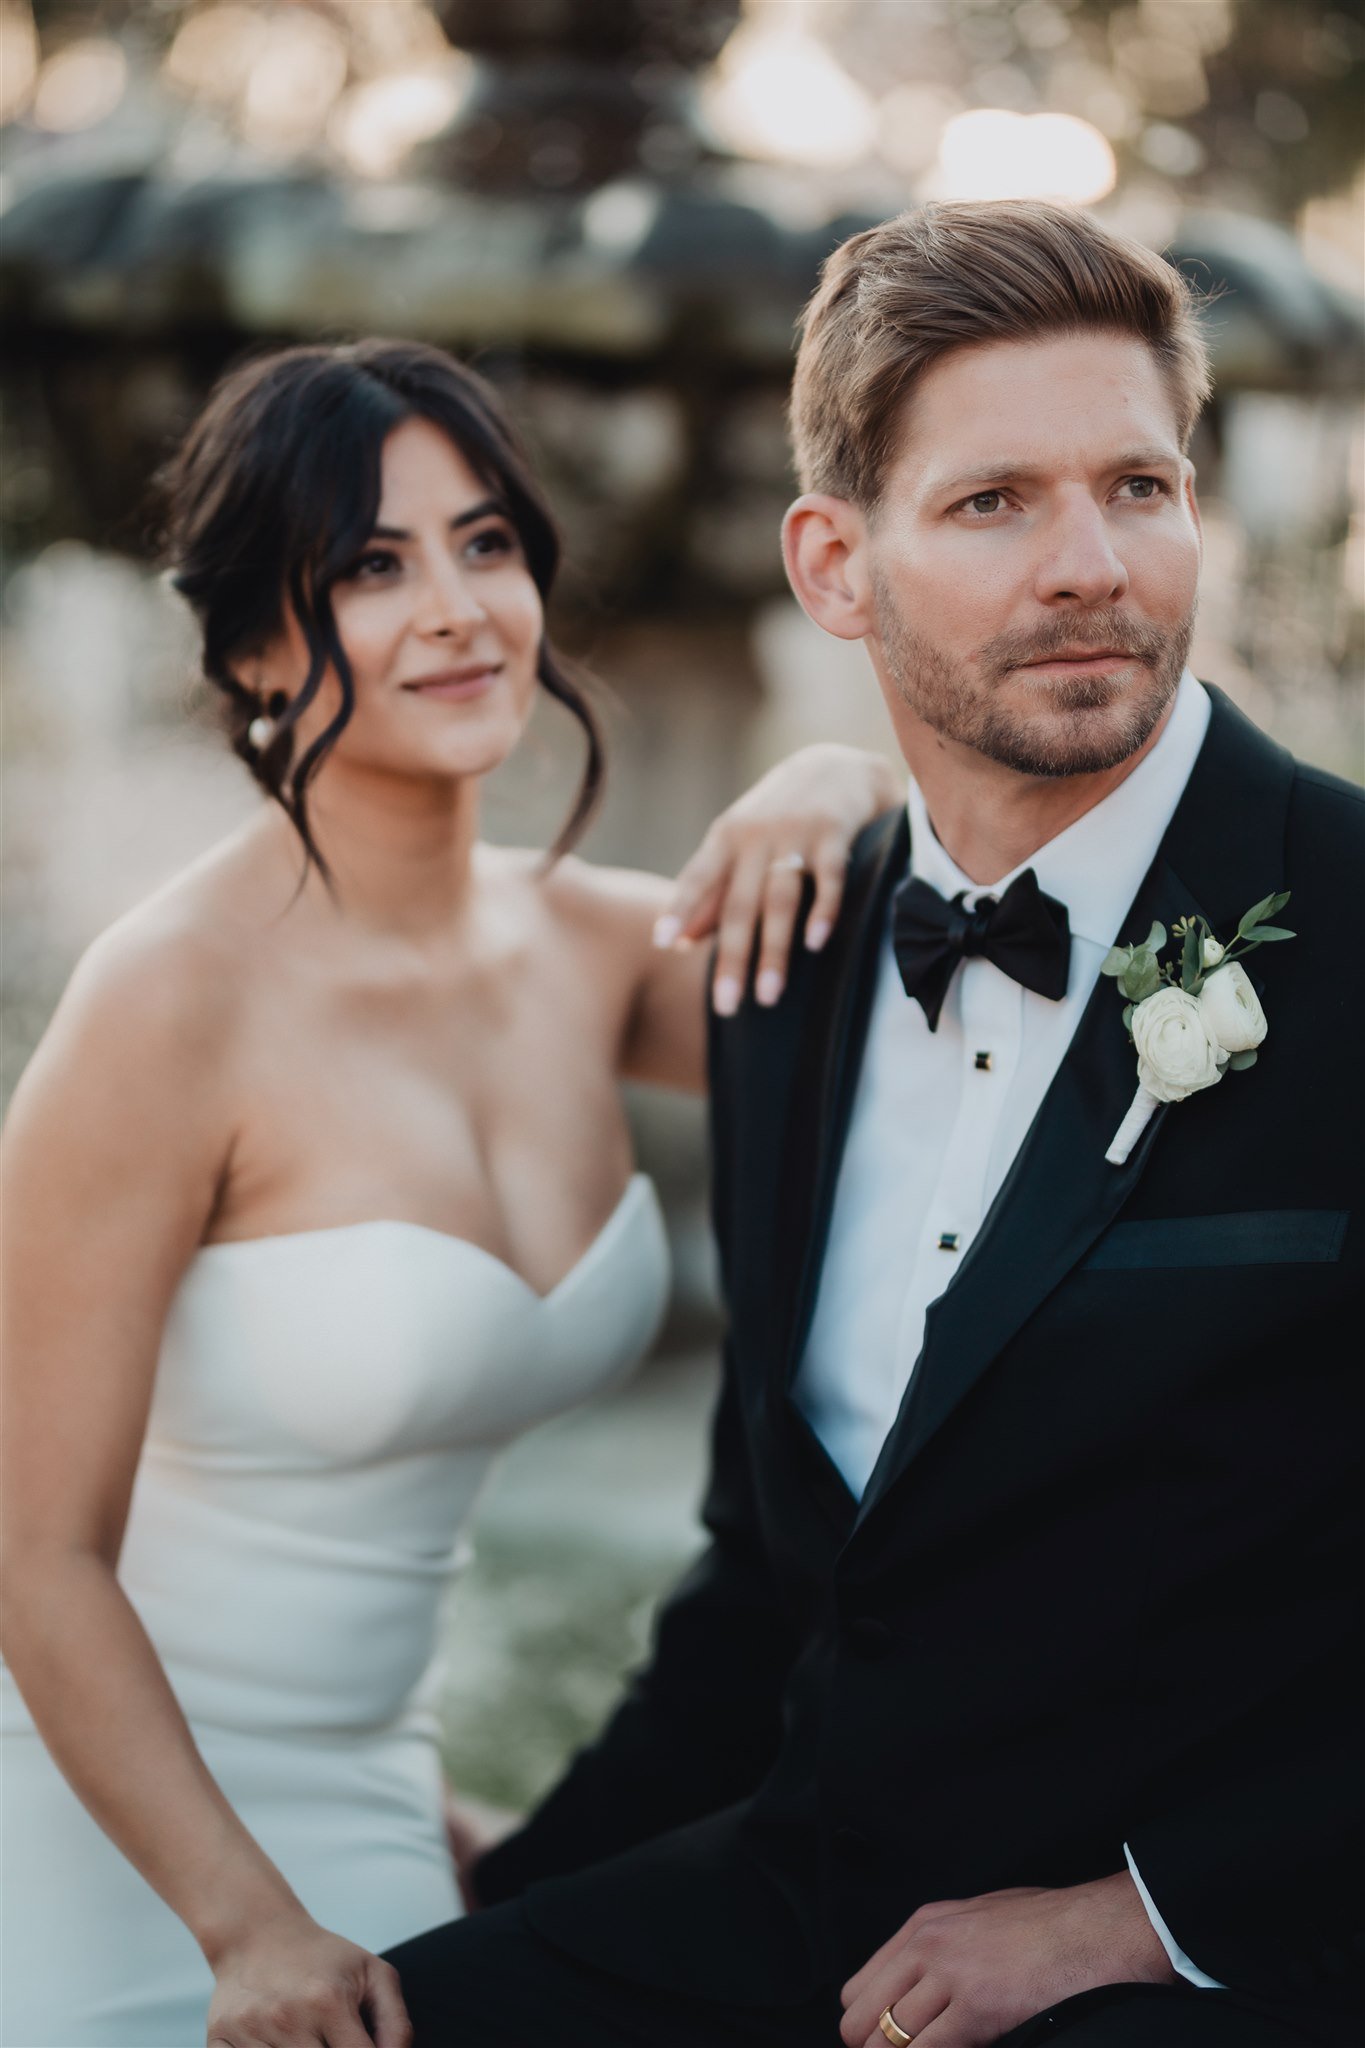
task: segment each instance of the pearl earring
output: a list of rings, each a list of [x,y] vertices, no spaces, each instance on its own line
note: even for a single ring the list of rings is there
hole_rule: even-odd
[[[277,722],[266,714],[261,714],[251,720],[247,728],[246,736],[249,744],[257,754],[264,754],[273,742],[277,731]]]

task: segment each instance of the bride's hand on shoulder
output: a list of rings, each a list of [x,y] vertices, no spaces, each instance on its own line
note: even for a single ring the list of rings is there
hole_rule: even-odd
[[[718,934],[711,986],[712,1005],[725,1016],[739,1009],[757,940],[755,995],[760,1004],[773,1005],[783,992],[807,876],[814,890],[804,929],[805,948],[817,951],[826,941],[839,915],[849,854],[859,831],[881,812],[903,802],[904,782],[887,758],[834,742],[806,747],[777,764],[714,821],[696,852],[681,870],[654,932],[659,947],[685,946]]]
[[[212,1958],[216,1983],[209,2013],[206,2048],[410,2048],[413,2036],[397,1973],[390,1964],[324,1929],[305,1914],[257,1929],[228,1944]]]
[[[830,742],[801,750],[770,771],[716,820],[674,884],[649,875],[561,861],[553,884],[561,904],[593,938],[597,958],[615,961],[607,979],[627,989],[617,1065],[622,1078],[698,1092],[706,1088],[706,998],[721,1016],[739,1009],[757,948],[754,994],[759,1005],[775,1005],[784,990],[808,877],[813,885],[802,943],[812,953],[824,943],[840,912],[849,853],[861,828],[904,799],[904,778],[885,757]],[[707,958],[697,942],[719,933],[709,984]]]

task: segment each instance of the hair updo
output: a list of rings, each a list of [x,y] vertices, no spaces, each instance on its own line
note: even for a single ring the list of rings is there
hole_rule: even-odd
[[[372,339],[345,346],[297,346],[259,358],[226,374],[160,478],[166,508],[165,545],[173,585],[189,603],[201,627],[203,674],[225,695],[231,744],[261,786],[287,811],[310,860],[326,871],[310,830],[306,792],[352,715],[355,681],[336,627],[330,591],[369,541],[379,512],[383,442],[405,419],[422,418],[441,430],[505,506],[542,601],[549,600],[561,546],[553,516],[498,396],[486,381],[443,351],[422,344]],[[596,807],[605,773],[605,746],[591,703],[545,637],[536,663],[538,681],[579,721],[588,755],[573,807],[550,852],[557,857],[578,839]],[[286,603],[297,617],[308,651],[308,671],[297,695],[263,704],[236,674],[236,665],[264,648],[283,627]],[[335,717],[296,761],[294,735],[298,720],[316,697],[329,666],[340,680],[341,703]],[[275,724],[267,745],[255,746],[248,728],[264,712]]]

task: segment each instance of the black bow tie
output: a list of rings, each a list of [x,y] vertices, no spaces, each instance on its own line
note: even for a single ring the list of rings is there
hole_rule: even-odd
[[[1065,906],[1042,892],[1032,869],[1025,869],[999,898],[983,896],[972,910],[965,906],[963,891],[950,902],[928,883],[913,876],[898,888],[893,899],[893,946],[907,996],[919,999],[931,1030],[935,1030],[953,973],[962,958],[983,956],[1021,985],[1051,1000],[1060,1000],[1067,990],[1070,947],[1069,919]]]

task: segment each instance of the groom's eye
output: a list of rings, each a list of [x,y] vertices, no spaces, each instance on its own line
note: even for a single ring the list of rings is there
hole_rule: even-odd
[[[998,490],[989,490],[977,493],[963,503],[969,508],[982,516],[987,516],[999,509],[1003,501],[1003,493]]]

